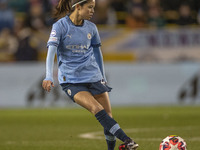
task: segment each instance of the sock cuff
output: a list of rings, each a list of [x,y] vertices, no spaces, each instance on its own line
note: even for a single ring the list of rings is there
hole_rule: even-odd
[[[112,128],[110,128],[109,132],[113,134],[114,135],[120,128],[119,124],[114,124],[116,125],[112,126]]]

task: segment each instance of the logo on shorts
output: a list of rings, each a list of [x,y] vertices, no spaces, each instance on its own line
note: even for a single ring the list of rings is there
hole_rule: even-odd
[[[67,91],[68,95],[72,96],[71,95],[71,90],[69,88]]]
[[[102,78],[101,83],[101,84],[105,85],[106,83]]]

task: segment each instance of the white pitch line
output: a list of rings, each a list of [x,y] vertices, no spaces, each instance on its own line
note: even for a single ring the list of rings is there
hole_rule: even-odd
[[[163,127],[161,128],[139,128],[127,129],[123,130],[128,133],[140,133],[156,131],[169,130],[177,130],[177,128],[175,127]],[[104,132],[98,131],[96,132],[92,132],[84,133],[79,135],[80,138],[91,139],[97,139],[102,140],[100,139],[105,139],[103,133]],[[146,141],[162,141],[162,138],[134,138],[135,140]],[[200,127],[190,126],[188,127],[178,127],[178,129],[191,130],[195,128],[199,129],[198,128]],[[188,141],[200,141],[200,137],[193,137],[191,138],[185,138],[183,139],[188,139]]]
[[[101,132],[99,131],[97,132],[92,132],[80,134],[79,137],[89,139],[104,139],[104,137],[102,133],[102,130]]]

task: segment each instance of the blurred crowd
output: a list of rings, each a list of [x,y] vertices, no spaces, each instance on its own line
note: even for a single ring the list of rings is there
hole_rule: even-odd
[[[179,26],[188,25],[196,25],[200,24],[200,0],[97,0],[96,13],[94,18],[94,22],[98,24],[109,24],[111,25],[122,24],[133,29],[152,27],[164,27],[170,25],[181,25]]]
[[[44,50],[49,35],[49,31],[51,26],[55,21],[51,16],[56,4],[57,4],[58,0],[0,0],[0,61],[12,60],[17,61],[36,60],[40,59],[37,52]],[[172,25],[178,26],[193,25],[200,25],[200,0],[96,0],[95,14],[92,21],[98,25],[102,25],[117,26],[121,25],[131,29],[146,28],[160,28]]]

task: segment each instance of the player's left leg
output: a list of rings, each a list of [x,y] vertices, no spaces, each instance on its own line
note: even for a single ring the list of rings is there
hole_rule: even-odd
[[[94,97],[103,107],[109,116],[112,118],[112,114],[110,102],[108,94],[108,92],[105,92],[105,93],[97,95],[94,95]],[[107,130],[104,129],[104,133],[106,140],[108,148],[108,150],[114,150],[116,143],[116,137]]]

